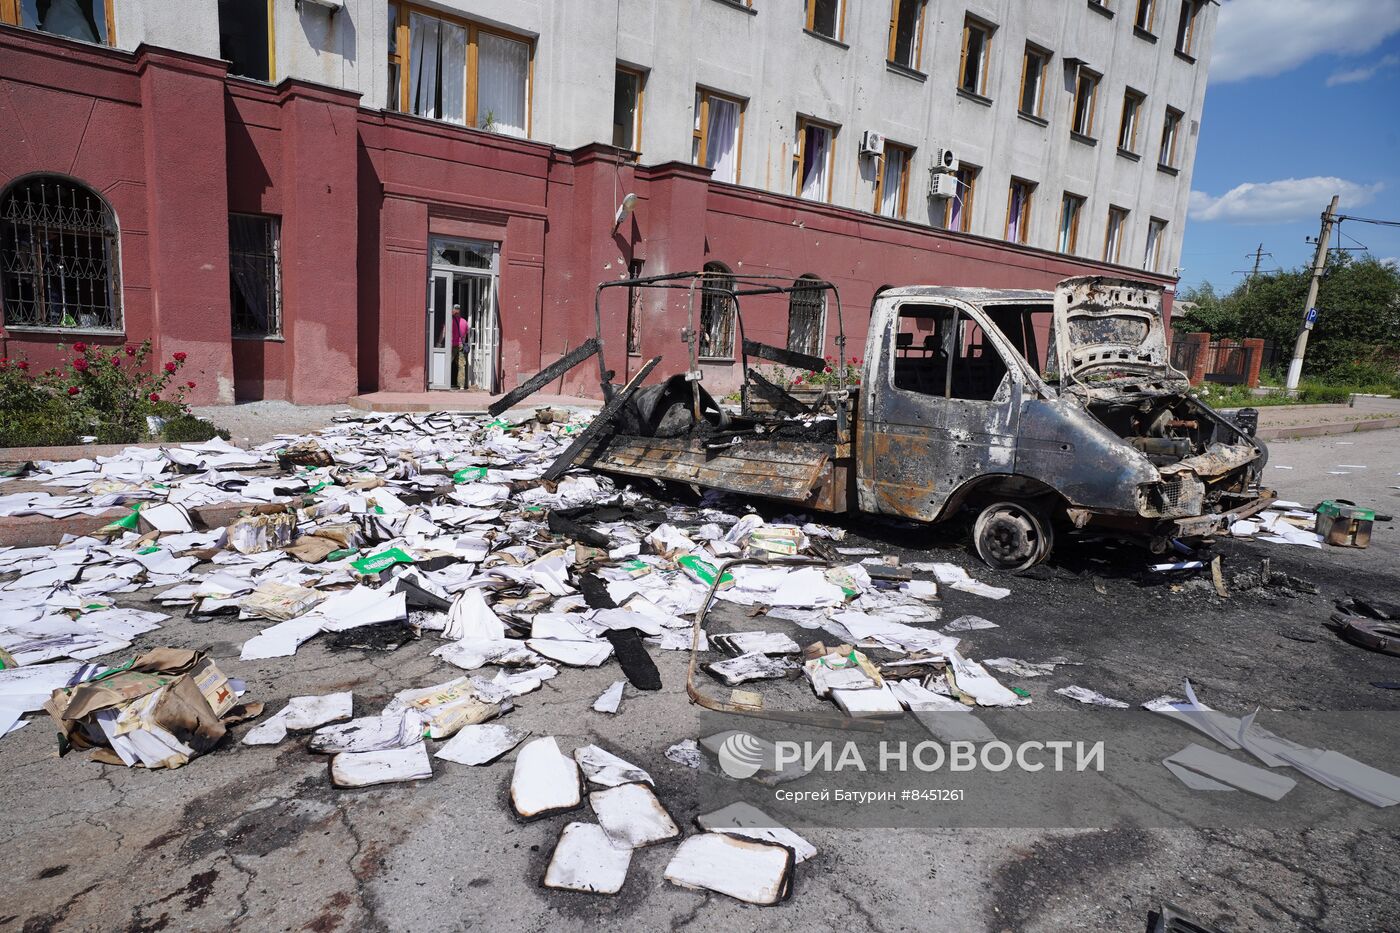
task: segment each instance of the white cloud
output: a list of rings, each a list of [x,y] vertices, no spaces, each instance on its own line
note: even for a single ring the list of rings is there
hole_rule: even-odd
[[[1293,178],[1261,183],[1243,183],[1216,198],[1198,190],[1190,193],[1189,215],[1192,220],[1208,222],[1217,221],[1239,224],[1267,224],[1288,222],[1318,217],[1327,206],[1333,193],[1339,195],[1341,207],[1356,207],[1366,204],[1384,187],[1383,183],[1362,184],[1335,177],[1315,176],[1306,178]]]
[[[1335,72],[1327,78],[1326,83],[1328,87],[1344,84],[1367,82],[1378,73],[1400,64],[1400,54],[1387,54],[1372,64]]]
[[[1226,0],[1220,11],[1215,36],[1210,78],[1221,83],[1275,75],[1292,69],[1321,54],[1334,54],[1353,60],[1373,50],[1390,35],[1400,32],[1400,0],[1290,0]]]

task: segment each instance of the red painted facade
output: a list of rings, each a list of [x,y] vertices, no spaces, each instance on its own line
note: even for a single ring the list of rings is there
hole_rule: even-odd
[[[223,63],[145,46],[130,55],[0,26],[0,188],[30,173],[57,173],[81,181],[107,199],[119,220],[123,333],[110,341],[153,339],[161,352],[186,351],[197,404],[269,397],[307,403],[340,401],[365,390],[424,390],[429,237],[442,236],[499,242],[500,385],[507,389],[594,333],[594,286],[624,276],[632,260],[642,260],[645,275],[690,270],[718,261],[736,273],[825,277],[840,289],[849,355],[861,355],[870,301],[880,286],[912,284],[1049,287],[1064,276],[1111,270],[1167,285],[1167,278],[711,181],[708,170],[685,164],[634,166],[603,145],[571,151],[407,116],[363,109],[355,94],[289,79],[272,88],[226,76]],[[282,337],[252,340],[232,337],[230,320],[228,212],[275,214],[281,218]],[[641,356],[665,355],[657,375],[687,367],[679,332],[687,323],[685,292],[646,293],[640,306]],[[626,290],[605,292],[603,327],[609,365],[623,377],[639,365],[626,357]],[[782,345],[786,340],[787,308],[784,298],[746,299],[746,336]],[[0,329],[0,354],[51,362],[62,334]],[[710,391],[722,396],[738,384],[736,363],[705,363]],[[597,394],[597,368],[583,365],[565,379],[564,392]],[[616,205],[629,192],[639,196],[633,214],[614,232]],[[827,353],[834,352],[835,308],[828,308]]]

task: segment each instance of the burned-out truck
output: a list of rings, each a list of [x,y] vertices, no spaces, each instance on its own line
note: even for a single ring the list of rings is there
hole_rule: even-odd
[[[932,523],[968,519],[976,552],[990,567],[1006,570],[1024,569],[1048,557],[1057,534],[1077,529],[1138,539],[1160,553],[1175,539],[1203,538],[1265,508],[1273,499],[1258,483],[1268,454],[1264,444],[1189,393],[1189,379],[1170,364],[1160,286],[1103,277],[1066,278],[1054,291],[925,286],[886,288],[874,299],[861,366],[848,367],[839,297],[832,286],[810,279],[784,285],[763,277],[699,273],[604,283],[598,301],[610,288],[684,290],[689,306],[689,369],[656,385],[640,387],[656,358],[623,387],[614,388],[599,349],[607,406],[575,453],[577,464],[620,476],[643,477],[775,500],[818,512],[860,512]],[[805,309],[819,300],[836,325],[837,362],[746,338],[738,301],[756,296],[794,296]],[[726,352],[736,343],[744,379],[738,412],[729,411],[705,390],[700,359]],[[794,373],[819,388],[800,393]],[[798,332],[790,344],[822,345]]]

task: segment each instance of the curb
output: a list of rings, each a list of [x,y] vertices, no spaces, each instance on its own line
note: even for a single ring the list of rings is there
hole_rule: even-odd
[[[1291,426],[1267,427],[1261,426],[1256,433],[1257,437],[1263,440],[1298,439],[1310,437],[1346,434],[1400,428],[1400,417],[1392,417],[1353,421]]]
[[[0,462],[17,462],[39,460],[68,461],[103,456],[114,456],[129,448],[156,449],[173,445],[169,442],[141,442],[141,443],[97,445],[93,444],[62,446],[0,448]]]
[[[80,514],[59,518],[39,515],[9,516],[0,518],[0,546],[17,547],[55,546],[61,543],[64,535],[84,536],[94,534],[107,524],[128,514],[131,510],[119,507],[97,515]],[[190,509],[196,528],[207,530],[225,526],[233,522],[241,511],[267,503],[250,501],[198,507]]]

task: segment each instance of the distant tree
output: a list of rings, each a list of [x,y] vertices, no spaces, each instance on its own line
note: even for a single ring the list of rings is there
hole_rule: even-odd
[[[1319,318],[1310,337],[1304,374],[1338,381],[1392,382],[1400,371],[1400,270],[1394,262],[1383,262],[1367,254],[1357,256],[1341,251],[1331,252],[1316,302]],[[1243,282],[1221,298],[1208,283],[1180,294],[1178,300],[1194,302],[1195,308],[1173,316],[1173,327],[1185,331],[1208,331],[1221,338],[1265,338],[1288,350],[1293,345],[1301,321],[1310,273],[1310,265],[1258,275],[1247,288]]]

